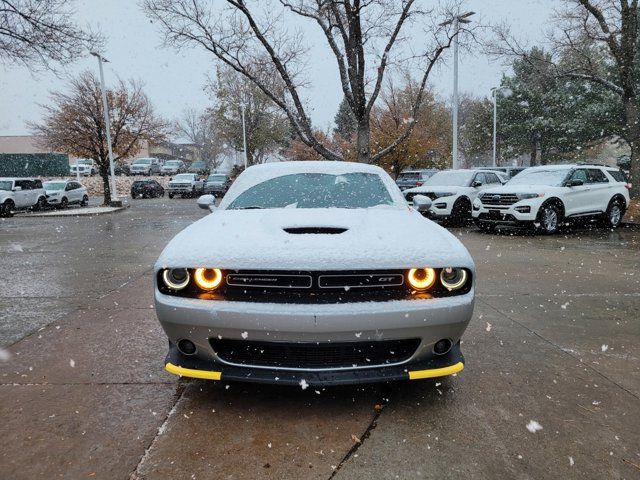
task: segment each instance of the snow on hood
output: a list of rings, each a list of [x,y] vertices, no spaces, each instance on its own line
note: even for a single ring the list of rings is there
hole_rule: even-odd
[[[472,187],[460,186],[447,186],[427,185],[423,185],[423,186],[411,188],[404,191],[403,194],[412,193],[418,193],[435,192],[433,193],[446,192],[459,193],[468,191],[473,189]]]
[[[565,187],[557,187],[546,185],[534,185],[516,184],[512,185],[506,184],[504,185],[484,190],[481,192],[482,194],[501,193],[510,193],[514,194],[523,193],[545,193],[557,190],[564,188]]]
[[[417,211],[404,206],[382,206],[365,209],[298,209],[218,210],[189,226],[172,239],[160,256],[155,266],[156,270],[168,267],[214,267],[229,269],[318,270],[399,269],[415,267],[443,267],[450,266],[474,268],[471,256],[459,240],[445,229],[421,216]],[[347,229],[343,234],[291,234],[282,229],[297,227],[335,227]]]

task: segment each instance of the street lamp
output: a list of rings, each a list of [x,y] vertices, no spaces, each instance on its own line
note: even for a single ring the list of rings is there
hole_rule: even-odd
[[[246,169],[248,166],[248,162],[247,139],[246,130],[245,111],[246,105],[244,101],[241,104],[242,125],[243,133],[244,155],[244,168]]]
[[[104,80],[103,68],[103,64],[109,61],[97,52],[91,51],[90,54],[98,59],[101,87],[102,100],[105,126],[106,138],[109,157],[112,188],[112,194],[111,198],[112,204],[117,204],[118,200],[116,186],[116,182],[114,168],[114,164],[112,148],[110,128],[110,123],[108,109],[108,105]]]
[[[476,13],[471,11],[455,16],[449,20],[440,24],[442,27],[453,23],[454,35],[453,40],[454,62],[454,75],[453,98],[453,109],[452,114],[453,132],[452,165],[453,169],[459,168],[458,155],[458,46],[459,24],[461,23],[466,24],[472,22],[468,18]]]
[[[499,91],[504,90],[505,94],[510,94],[511,90],[507,87],[493,87],[491,90],[492,94],[493,104],[493,145],[492,166],[495,167],[497,166],[497,95]]]

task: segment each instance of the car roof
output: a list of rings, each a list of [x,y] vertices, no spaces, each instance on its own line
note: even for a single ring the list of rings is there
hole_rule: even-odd
[[[32,177],[0,177],[0,180],[5,181],[12,181],[31,180],[36,180],[36,178]]]
[[[384,172],[383,168],[373,165],[355,162],[321,161],[286,161],[284,162],[272,162],[251,166],[246,169],[247,172],[263,173],[284,175],[288,174],[305,173],[321,173],[336,174],[356,172],[371,173],[379,174]]]

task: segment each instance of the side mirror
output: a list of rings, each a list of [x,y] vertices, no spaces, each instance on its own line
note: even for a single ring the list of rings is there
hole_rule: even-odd
[[[429,211],[432,205],[432,201],[429,197],[422,195],[415,195],[413,198],[413,206],[417,211],[422,213]]]
[[[198,206],[203,209],[207,209],[211,211],[212,213],[216,208],[215,203],[216,199],[215,196],[214,196],[210,194],[206,194],[199,197],[197,201]]]
[[[483,183],[479,181],[473,181],[472,185],[471,186],[475,188],[477,188],[483,185]]]
[[[569,182],[569,186],[572,187],[580,186],[584,185],[584,181],[580,179],[574,179]]]
[[[16,192],[18,192],[22,190],[22,187],[18,186],[14,187],[13,191]]]

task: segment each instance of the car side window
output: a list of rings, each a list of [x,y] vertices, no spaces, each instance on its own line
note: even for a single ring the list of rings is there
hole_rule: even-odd
[[[578,169],[573,172],[573,173],[570,179],[571,181],[576,180],[581,180],[584,184],[588,183],[588,178],[587,171],[584,169]]]
[[[22,190],[30,190],[31,188],[30,181],[26,180],[20,180],[15,182],[15,187],[21,187]]]
[[[588,171],[589,183],[608,183],[608,180],[609,181],[604,173],[599,169],[589,169]]]
[[[41,180],[35,180],[33,183],[33,188],[38,189],[39,189],[43,188]]]
[[[502,183],[499,179],[499,177],[494,173],[485,173],[485,176],[487,180],[487,183],[493,184]]]
[[[476,174],[473,183],[477,182],[481,184],[479,185],[483,185],[487,183],[486,178],[484,173],[481,172]]]

